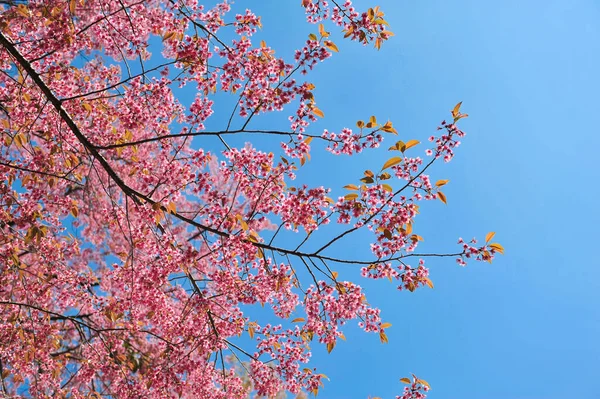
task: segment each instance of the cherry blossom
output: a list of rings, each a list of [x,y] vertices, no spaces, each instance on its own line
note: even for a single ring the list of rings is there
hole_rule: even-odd
[[[441,189],[448,181],[433,181],[426,172],[436,159],[451,160],[465,133],[456,126],[461,118],[460,104],[452,110],[452,123],[443,122],[424,158],[414,155],[415,141],[398,142],[390,149],[395,155],[375,172],[369,170],[342,195],[340,189],[293,183],[311,156],[351,155],[374,148],[397,133],[391,122],[359,121],[356,128],[340,127],[315,133],[313,124],[323,116],[307,77],[338,51],[335,34],[325,30],[326,24],[350,39],[378,48],[393,35],[378,6],[359,13],[349,1],[302,0],[308,23],[319,24],[297,49],[276,50],[253,36],[262,26],[260,17],[225,0],[209,7],[194,0],[40,0],[3,2],[0,23],[0,121],[2,125],[0,159],[0,383],[3,396],[42,398],[245,398],[253,394],[272,397],[282,392],[317,394],[327,379],[311,362],[311,346],[324,345],[331,353],[349,322],[387,342],[381,309],[369,304],[359,283],[338,279],[334,265],[351,265],[365,278],[396,280],[398,290],[409,291],[433,285],[425,257],[451,257],[464,266],[467,260],[490,261],[504,249],[487,235],[483,244],[458,240],[459,250],[438,254],[416,252],[422,239],[412,228],[422,200],[447,200]],[[371,233],[369,259],[336,258],[332,246],[361,228]],[[252,127],[259,117],[272,111],[285,111],[289,121],[283,129],[261,130]],[[210,130],[218,104],[227,95],[233,99],[229,119],[220,130]],[[424,398],[430,386],[415,377],[400,398]],[[281,148],[277,154],[255,145],[255,135],[269,135]],[[254,310],[263,308],[279,321],[266,324]],[[243,136],[247,145],[229,145],[231,135]],[[208,136],[219,141],[218,149],[205,145]]]

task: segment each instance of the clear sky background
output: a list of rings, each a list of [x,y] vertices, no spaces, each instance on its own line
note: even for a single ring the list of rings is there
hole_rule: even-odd
[[[424,151],[426,139],[457,102],[464,101],[462,110],[471,116],[460,125],[468,133],[451,164],[438,164],[431,172],[432,179],[449,179],[447,207],[438,201],[423,206],[414,230],[426,238],[420,250],[454,251],[457,238],[484,237],[488,231],[496,231],[496,240],[505,246],[507,254],[490,264],[474,263],[463,269],[450,260],[434,259],[428,262],[436,289],[400,293],[387,281],[370,282],[360,279],[357,267],[337,267],[341,277],[362,282],[371,303],[383,309],[383,319],[391,323],[389,345],[380,344],[378,337],[347,327],[346,337],[329,356],[323,348],[315,351],[314,362],[331,380],[318,396],[325,398],[365,398],[369,395],[392,398],[403,389],[399,379],[413,372],[431,382],[431,399],[600,399],[600,285],[598,188],[600,163],[599,103],[600,83],[600,4],[593,0],[499,1],[355,1],[361,9],[380,4],[396,36],[379,51],[333,36],[341,51],[308,76],[317,85],[316,99],[326,118],[313,130],[319,132],[325,127],[335,131],[373,115],[394,121],[402,140],[417,139],[424,143],[411,151]],[[238,0],[237,6],[247,6],[263,17],[263,30],[258,34],[282,56],[290,56],[317,27],[305,24],[299,1],[264,0],[252,1]],[[356,182],[366,168],[377,169],[389,155],[385,148],[357,157],[334,157],[315,148],[312,161],[298,175],[302,181],[334,188],[334,195],[343,194],[342,185]],[[369,236],[358,234],[332,249],[331,254],[367,258]],[[396,137],[388,136],[388,147]]]

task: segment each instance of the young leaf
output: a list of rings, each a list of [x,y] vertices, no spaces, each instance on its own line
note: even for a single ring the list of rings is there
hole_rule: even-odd
[[[448,180],[438,180],[435,185],[438,187],[440,187],[448,183],[450,181]]]
[[[405,378],[401,378],[400,381],[403,383],[407,384],[411,384],[411,382],[409,378],[403,377]]]
[[[381,343],[388,343],[389,341],[387,335],[386,336],[385,332],[382,331],[378,334],[380,335],[380,339]]]
[[[492,243],[488,245],[490,246],[489,247],[493,249],[497,252],[504,255],[504,249],[502,245],[497,243]]]
[[[312,110],[313,114],[314,114],[322,118],[324,117],[324,113],[319,108],[315,107],[313,107]]]
[[[338,47],[331,41],[328,40],[324,41],[325,47],[326,47],[330,50],[335,52],[339,52],[339,51]]]
[[[411,140],[406,143],[402,152],[403,152],[419,144],[420,142],[416,140]]]
[[[462,101],[461,101],[453,108],[452,113],[452,115],[455,119],[460,113],[460,108],[462,104]]]
[[[490,232],[486,235],[485,240],[486,241],[484,242],[489,243],[492,238],[494,237],[495,233],[496,232]]]
[[[445,204],[447,204],[447,200],[445,194],[444,194],[440,191],[438,191],[437,195],[440,200]]]
[[[429,383],[426,381],[422,379],[418,379],[417,382],[428,387],[429,388],[431,388]]]
[[[331,342],[327,344],[327,349],[328,353],[332,353],[330,352],[334,349],[335,345],[335,342]]]
[[[382,170],[384,170],[388,168],[398,164],[402,162],[403,160],[403,158],[399,157],[393,157],[384,163]]]
[[[166,209],[169,213],[174,214],[176,213],[176,205],[175,203],[171,201],[171,203],[170,201],[166,207]]]
[[[325,32],[324,25],[322,23],[318,25],[319,30],[319,34],[323,37],[329,37],[330,33],[326,31]]]
[[[359,190],[359,187],[353,184],[349,184],[343,187],[344,188],[350,190]]]

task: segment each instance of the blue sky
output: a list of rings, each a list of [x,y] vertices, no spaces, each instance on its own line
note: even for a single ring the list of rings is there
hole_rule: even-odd
[[[444,259],[428,261],[435,287],[411,294],[397,291],[387,282],[362,281],[371,303],[382,308],[384,320],[392,323],[387,346],[380,344],[377,336],[364,334],[353,328],[346,329],[347,342],[340,342],[331,354],[316,349],[313,363],[331,379],[318,397],[329,398],[365,398],[369,395],[391,398],[403,389],[398,379],[413,372],[432,383],[431,399],[590,399],[600,397],[599,360],[600,312],[600,262],[594,250],[598,247],[600,214],[597,209],[600,137],[597,126],[600,59],[600,5],[593,1],[440,1],[355,1],[358,9],[380,4],[396,36],[379,51],[337,39],[340,53],[321,65],[309,77],[316,85],[316,101],[327,117],[316,128],[341,129],[373,114],[393,121],[403,139],[425,140],[457,101],[463,101],[463,111],[471,115],[461,126],[468,134],[452,163],[436,165],[431,174],[434,179],[451,179],[446,191],[448,206],[438,202],[425,205],[414,227],[426,240],[421,249],[454,250],[457,237],[482,237],[489,231],[497,231],[496,238],[507,250],[493,265],[474,263],[463,269]],[[305,24],[299,2],[268,0],[252,2],[240,0],[236,6],[247,6],[263,17],[263,30],[258,34],[282,56],[290,55],[316,27]],[[317,150],[299,178],[312,184],[330,186],[340,195],[342,185],[355,182],[366,168],[377,169],[388,156],[384,148],[355,158],[338,158]],[[332,249],[332,254],[368,257],[368,236],[359,234]],[[358,280],[358,267],[336,267],[343,278]]]

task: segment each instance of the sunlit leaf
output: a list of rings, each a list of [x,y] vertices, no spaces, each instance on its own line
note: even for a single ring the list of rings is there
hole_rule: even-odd
[[[388,343],[389,341],[387,335],[386,336],[385,332],[381,331],[379,334],[380,338],[380,341],[383,343]]]
[[[330,50],[335,52],[339,52],[339,51],[338,47],[331,41],[327,40],[325,42],[324,40],[324,45]]]
[[[313,107],[312,110],[313,114],[314,114],[322,118],[324,117],[324,113],[319,108],[315,107]]]
[[[445,204],[447,204],[447,199],[445,195],[445,194],[440,191],[438,191],[437,194],[438,199],[439,199]]]
[[[399,157],[393,157],[384,163],[382,170],[384,170],[388,168],[398,164],[402,162],[403,160],[403,158]]]
[[[460,112],[460,108],[462,104],[462,101],[455,105],[455,106],[452,111],[452,115],[455,119],[459,114]]]
[[[329,37],[330,33],[326,31],[325,32],[324,25],[322,23],[318,25],[319,33],[322,37]]]
[[[402,151],[403,152],[419,144],[420,142],[417,140],[411,140],[407,142],[406,143]]]
[[[331,342],[327,344],[327,349],[328,353],[332,353],[330,352],[334,349],[335,345],[335,342]]]
[[[417,382],[428,387],[429,388],[431,388],[429,383],[426,381],[422,379],[418,379]]]
[[[504,249],[502,245],[498,243],[492,243],[488,245],[490,246],[489,247],[495,250],[495,251],[501,253],[499,254],[504,254]]]
[[[486,243],[490,242],[493,237],[494,237],[495,233],[496,232],[489,232],[485,237],[485,241]]]

